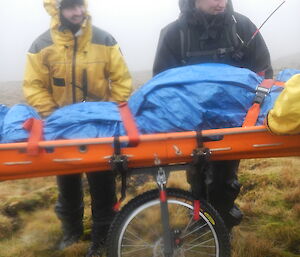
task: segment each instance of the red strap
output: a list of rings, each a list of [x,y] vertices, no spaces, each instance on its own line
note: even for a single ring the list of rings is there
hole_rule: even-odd
[[[118,201],[114,206],[113,209],[115,212],[119,212],[120,210],[122,201]]]
[[[160,201],[162,202],[166,202],[167,200],[166,190],[161,190],[160,193]]]
[[[197,221],[200,219],[200,200],[194,200],[194,220]]]
[[[134,118],[128,106],[127,102],[119,104],[119,108],[121,117],[127,134],[129,138],[129,146],[136,146],[138,145],[140,141],[139,132],[136,125]]]
[[[265,71],[260,71],[262,72],[259,72],[256,74],[264,78],[266,73]]]
[[[30,118],[24,122],[23,127],[25,129],[30,133],[28,141],[27,152],[30,155],[38,155],[40,151],[38,143],[43,140],[43,122],[44,121],[33,118]]]
[[[260,110],[260,106],[262,102],[256,102],[256,99],[253,104],[248,111],[243,124],[243,127],[254,126],[255,126],[256,123],[259,116]],[[259,90],[263,90],[261,94],[258,99],[263,102],[264,94],[267,94],[267,90],[270,90],[275,83],[274,80],[270,79],[265,79],[257,88],[256,97],[254,98],[257,98],[259,91]],[[265,89],[265,92],[263,92],[264,91]]]

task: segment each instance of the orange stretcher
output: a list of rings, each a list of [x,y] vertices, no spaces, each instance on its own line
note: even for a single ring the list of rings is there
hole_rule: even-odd
[[[76,173],[110,170],[111,166],[110,159],[115,154],[114,142],[115,138],[93,138],[91,139],[68,140],[42,141],[38,142],[37,146],[39,150],[37,154],[28,154],[28,142],[21,143],[0,144],[0,181]],[[204,140],[204,146],[210,150],[212,160],[226,160],[260,158],[294,156],[300,156],[300,135],[286,136],[279,136],[271,134],[264,126],[256,126],[252,127],[245,127],[208,130],[202,131],[202,136]],[[155,167],[158,163],[162,166],[168,166],[188,163],[192,161],[192,152],[197,146],[197,137],[198,133],[192,131],[190,132],[167,133],[143,135],[140,136],[140,143],[134,147],[121,148],[121,154],[128,158],[128,168],[140,168]],[[121,144],[128,143],[129,138],[126,136],[118,138]]]

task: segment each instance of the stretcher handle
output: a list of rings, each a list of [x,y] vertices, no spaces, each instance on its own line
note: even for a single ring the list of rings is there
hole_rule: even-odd
[[[43,121],[38,119],[32,118],[30,118],[24,122],[23,127],[25,130],[29,131],[29,136],[27,148],[27,153],[30,155],[37,155],[39,154],[41,150],[39,147],[39,142],[43,140]]]

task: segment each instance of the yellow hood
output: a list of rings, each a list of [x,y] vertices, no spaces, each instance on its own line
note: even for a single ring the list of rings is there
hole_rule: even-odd
[[[69,31],[69,33],[63,32],[59,30],[61,25],[60,16],[60,9],[59,11],[60,4],[62,0],[44,0],[44,6],[46,10],[52,18],[51,23],[51,34],[53,39],[56,44],[71,46],[74,42],[74,38],[73,34]],[[80,36],[79,35],[78,46],[80,50],[90,39],[91,37],[91,18],[87,11],[86,18],[83,24],[82,24],[80,33],[78,33]],[[84,4],[86,9],[87,10],[87,0],[84,0]]]
[[[49,15],[53,18],[59,20],[59,7],[62,0],[44,0],[44,6]],[[87,9],[87,0],[84,0],[84,4]]]

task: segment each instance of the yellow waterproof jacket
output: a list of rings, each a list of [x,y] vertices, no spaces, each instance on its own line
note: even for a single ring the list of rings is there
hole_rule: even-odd
[[[86,101],[110,101],[122,102],[127,100],[132,91],[132,81],[129,72],[119,48],[118,44],[112,36],[106,32],[91,25],[91,17],[88,15],[79,32],[75,35],[69,30],[63,28],[60,21],[59,8],[59,0],[44,0],[44,4],[45,8],[52,17],[51,28],[39,37],[32,45],[27,56],[27,61],[23,89],[26,100],[31,106],[35,107],[42,116],[47,116],[57,108],[77,102]]]
[[[272,133],[279,134],[300,134],[300,74],[294,76],[286,83],[285,88],[276,101],[274,107],[269,113],[267,119],[267,124]]]

